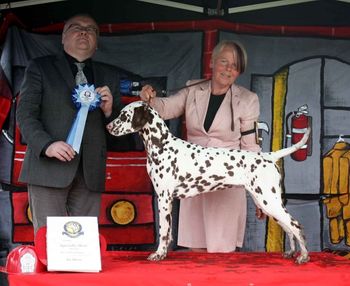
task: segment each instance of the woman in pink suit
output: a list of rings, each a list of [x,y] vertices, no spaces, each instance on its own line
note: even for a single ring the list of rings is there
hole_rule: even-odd
[[[178,117],[184,115],[186,120],[187,140],[205,147],[221,147],[257,151],[261,150],[256,141],[254,129],[254,123],[258,120],[259,112],[259,101],[257,95],[243,87],[235,84],[237,77],[245,71],[246,63],[246,53],[242,46],[232,41],[221,41],[213,50],[210,66],[212,70],[212,79],[205,81],[189,81],[186,87],[174,95],[164,98],[156,97],[156,93],[150,85],[144,86],[141,92],[141,99],[150,102],[151,106],[156,109],[164,120]],[[230,252],[235,251],[236,247],[242,247],[245,231],[247,207],[246,193],[243,187],[235,187],[233,191],[228,189],[204,194],[191,198],[181,200],[180,204],[178,238],[178,245],[190,248],[194,250],[205,250],[209,252]],[[257,217],[263,217],[261,211],[257,210]]]

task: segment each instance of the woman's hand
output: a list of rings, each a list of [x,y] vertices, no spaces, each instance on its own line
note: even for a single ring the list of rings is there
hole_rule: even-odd
[[[266,214],[264,214],[260,208],[256,207],[256,217],[260,220],[262,220],[266,218]]]
[[[144,87],[143,85],[140,95],[141,100],[145,102],[150,102],[152,98],[156,97],[156,92],[151,85],[145,85]]]

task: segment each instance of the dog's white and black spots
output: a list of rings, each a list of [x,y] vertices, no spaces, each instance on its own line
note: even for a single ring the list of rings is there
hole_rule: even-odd
[[[289,214],[282,201],[281,194],[281,173],[275,161],[290,154],[299,149],[307,142],[310,130],[306,132],[302,140],[291,147],[274,152],[267,153],[221,148],[206,148],[182,140],[172,135],[165,123],[154,109],[143,102],[137,101],[126,106],[121,112],[117,119],[108,124],[107,128],[112,135],[119,136],[135,132],[139,132],[143,140],[147,154],[147,170],[157,195],[159,214],[159,242],[157,250],[148,256],[148,260],[160,260],[165,258],[172,238],[171,229],[171,215],[173,199],[193,197],[202,193],[215,191],[235,185],[243,185],[250,194],[258,207],[267,215],[272,218],[282,227],[289,237],[291,249],[284,253],[285,257],[292,258],[296,255],[295,239],[300,245],[300,254],[296,258],[296,263],[301,264],[307,262],[309,258],[304,235],[300,224]]]

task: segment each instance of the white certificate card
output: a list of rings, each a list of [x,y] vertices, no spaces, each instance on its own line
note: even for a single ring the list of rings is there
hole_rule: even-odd
[[[70,217],[47,217],[47,233],[46,237],[47,245],[47,267],[48,271],[61,271],[84,272],[97,272],[101,271],[101,259],[99,239],[98,224],[97,217]]]

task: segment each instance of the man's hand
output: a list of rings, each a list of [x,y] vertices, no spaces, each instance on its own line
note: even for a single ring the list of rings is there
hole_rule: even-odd
[[[113,97],[111,92],[108,86],[102,86],[104,87],[99,87],[94,90],[101,95],[101,103],[100,107],[101,109],[104,113],[106,118],[108,118],[112,113],[113,101]]]
[[[74,158],[76,153],[75,152],[71,146],[63,141],[57,141],[48,146],[45,153],[46,156],[52,158],[56,158],[61,161],[63,162],[70,161]]]

